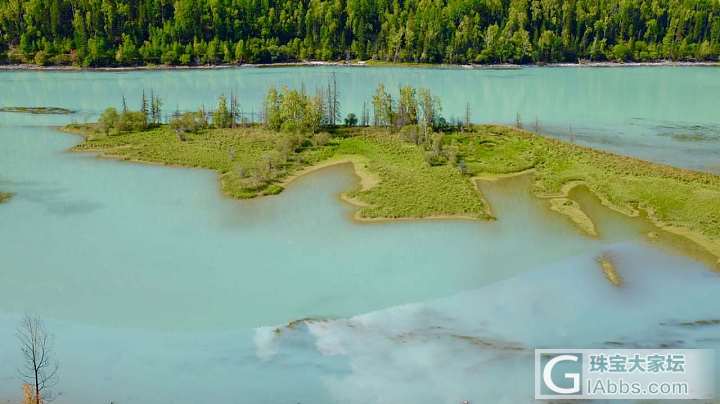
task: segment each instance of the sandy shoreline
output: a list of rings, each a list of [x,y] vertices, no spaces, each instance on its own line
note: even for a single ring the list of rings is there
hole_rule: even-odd
[[[548,67],[549,68],[584,68],[655,67],[720,67],[720,61],[697,62],[677,61],[635,62],[624,63],[612,62],[555,63],[539,64],[437,64],[415,63],[397,63],[378,61],[304,61],[300,62],[288,62],[264,64],[232,64],[198,65],[187,66],[183,65],[151,65],[135,66],[101,67],[53,66],[43,66],[31,64],[18,64],[0,65],[0,72],[7,71],[87,72],[112,72],[194,70],[217,70],[263,68],[304,67],[320,67],[324,66],[339,67],[396,67],[442,69],[494,70]]]

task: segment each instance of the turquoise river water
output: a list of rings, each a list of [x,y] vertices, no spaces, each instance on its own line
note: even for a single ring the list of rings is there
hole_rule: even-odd
[[[60,363],[57,403],[192,403],[215,402],[262,403],[511,403],[532,402],[532,349],[538,347],[720,347],[720,325],[688,326],[684,322],[718,319],[720,280],[704,263],[646,237],[648,226],[606,210],[589,195],[581,199],[599,225],[600,239],[588,238],[528,193],[529,179],[522,178],[481,185],[499,220],[491,222],[435,221],[359,224],[350,220],[353,209],[337,197],[357,183],[349,165],[330,167],[296,180],[279,196],[239,202],[221,197],[213,172],[115,162],[66,151],[80,139],[54,130],[53,125],[94,120],[106,105],[119,106],[122,95],[137,107],[142,89],[161,95],[169,111],[212,105],[219,94],[238,93],[245,112],[256,110],[269,85],[324,86],[331,72],[336,72],[344,112],[358,112],[379,81],[393,89],[402,84],[429,87],[442,98],[446,117],[462,116],[468,102],[475,122],[515,123],[518,114],[524,125],[573,141],[683,167],[720,172],[720,117],[717,113],[720,69],[697,67],[669,68],[535,68],[496,70],[359,68],[294,68],[119,72],[0,72],[0,106],[58,106],[78,111],[68,116],[0,113],[0,190],[17,194],[0,208],[0,403],[18,403],[22,392],[16,370],[21,364],[15,329],[24,312],[42,317],[54,335],[55,355]],[[608,284],[595,259],[601,254],[611,255],[626,282],[621,289]]]

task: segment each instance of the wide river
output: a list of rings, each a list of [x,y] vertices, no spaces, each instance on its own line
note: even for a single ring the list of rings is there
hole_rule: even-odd
[[[123,95],[136,108],[142,90],[162,96],[167,112],[213,105],[219,94],[238,93],[244,112],[257,111],[265,90],[272,85],[322,87],[335,71],[344,112],[359,112],[379,81],[394,90],[402,84],[431,88],[443,101],[445,117],[461,117],[469,104],[473,122],[516,123],[572,141],[682,167],[720,172],[720,69],[700,67],[614,68],[533,68],[497,70],[342,67],[120,72],[0,72],[0,106],[58,106],[78,111],[72,115],[58,116],[0,113],[0,190],[17,194],[9,203],[0,205],[0,403],[19,401],[23,393],[16,369],[22,365],[15,330],[24,312],[40,316],[54,335],[55,356],[60,363],[57,403],[361,403],[532,403],[532,349],[536,347],[720,347],[720,325],[687,326],[686,322],[717,319],[720,311],[720,279],[705,263],[662,241],[648,240],[649,225],[608,211],[589,195],[577,194],[598,225],[601,238],[588,238],[530,194],[527,177],[481,185],[499,220],[492,222],[436,221],[360,224],[350,221],[352,210],[337,197],[357,182],[349,166],[335,166],[298,179],[281,195],[250,201],[235,201],[221,197],[213,172],[123,163],[67,152],[80,138],[56,132],[53,125],[94,120],[107,105],[119,106]],[[612,257],[626,282],[621,289],[608,284],[595,259],[604,253]],[[315,321],[286,324],[307,317]]]

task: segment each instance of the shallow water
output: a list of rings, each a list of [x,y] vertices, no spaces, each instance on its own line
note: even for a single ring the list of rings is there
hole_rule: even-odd
[[[220,196],[214,172],[130,164],[65,152],[80,139],[53,131],[48,125],[93,118],[103,106],[152,83],[159,94],[182,101],[181,108],[209,101],[222,89],[235,84],[255,103],[261,89],[273,83],[325,80],[328,69],[259,69],[219,71],[106,73],[0,73],[0,103],[10,105],[54,105],[80,110],[72,116],[0,115],[0,189],[15,192],[17,196],[0,208],[0,402],[19,399],[19,352],[13,332],[22,313],[40,315],[56,336],[55,347],[61,366],[58,403],[255,402],[354,403],[531,402],[531,348],[540,347],[660,346],[719,347],[720,326],[684,327],[678,322],[718,318],[720,279],[700,261],[646,239],[647,226],[608,213],[589,197],[581,201],[599,225],[600,239],[588,238],[528,193],[528,177],[481,185],[499,220],[495,222],[441,221],[358,224],[349,219],[354,209],[340,201],[337,194],[357,184],[349,165],[331,167],[300,178],[279,196],[249,201],[232,201]],[[417,81],[436,87],[481,77],[495,90],[566,82],[557,72],[573,75],[599,74],[608,84],[595,89],[620,88],[637,82],[618,73],[627,69],[525,69],[518,71],[488,71],[336,68],[345,100],[371,92],[367,83],[386,75],[386,82]],[[565,105],[567,117],[586,115],[589,127],[597,120],[632,132],[622,139],[630,152],[636,138],[678,149],[673,159],[687,152],[678,142],[627,124],[628,108],[590,114],[591,100]],[[716,69],[647,69],[646,76],[660,80],[670,73],[688,87],[715,75]],[[621,289],[607,283],[594,258],[610,253],[626,283]],[[488,102],[485,113],[494,120],[515,120],[511,101],[503,106]],[[700,104],[682,117],[693,122],[710,122],[713,115]],[[281,324],[307,317],[326,319],[286,329]],[[680,122],[680,114],[645,111],[646,115]],[[462,109],[463,101],[448,97],[446,111]],[[543,111],[560,119],[560,100],[556,110],[543,103]],[[644,83],[641,68],[626,73]]]

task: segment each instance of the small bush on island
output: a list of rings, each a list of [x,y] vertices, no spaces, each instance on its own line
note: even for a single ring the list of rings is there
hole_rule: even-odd
[[[177,133],[188,132],[195,133],[203,129],[207,128],[208,124],[207,119],[202,111],[197,111],[195,112],[185,112],[175,116],[170,120],[169,125]]]
[[[143,130],[149,127],[148,126],[146,115],[140,111],[128,111],[120,114],[116,127],[119,132],[130,132]]]
[[[144,130],[148,127],[146,117],[141,111],[127,111],[120,113],[114,108],[110,107],[103,111],[98,121],[98,127],[103,133],[107,135],[125,132],[131,132]]]
[[[100,130],[108,136],[112,130],[116,129],[119,119],[119,115],[116,109],[112,107],[108,107],[110,108],[106,108],[100,116],[98,121],[98,125]]]

